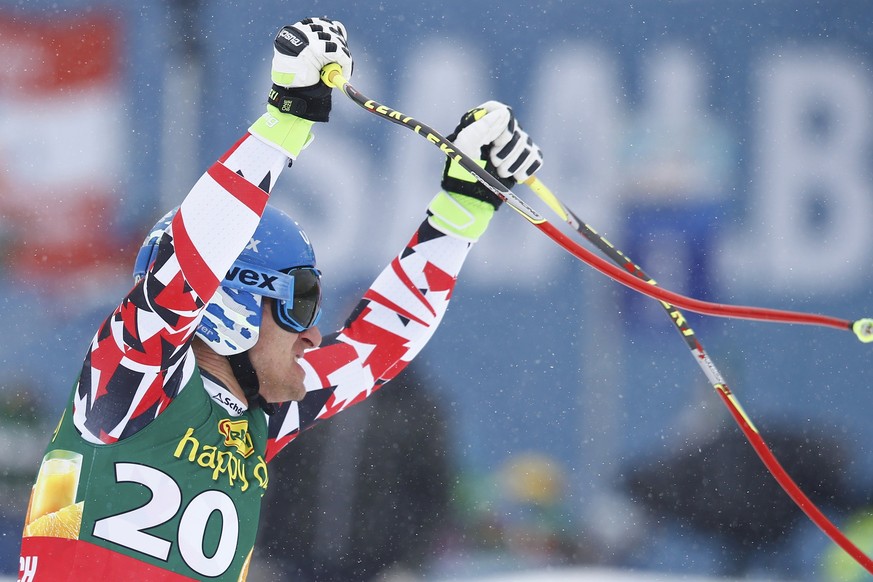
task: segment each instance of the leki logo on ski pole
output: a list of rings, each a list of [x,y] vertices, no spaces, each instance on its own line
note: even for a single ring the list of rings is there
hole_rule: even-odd
[[[449,142],[425,126],[419,123],[413,118],[393,109],[379,103],[373,100],[368,100],[362,105],[366,108],[378,114],[405,125],[414,131],[415,133],[423,135],[428,141],[437,145],[444,154],[454,161],[460,162],[462,155],[454,149]],[[421,131],[426,130],[426,134]]]

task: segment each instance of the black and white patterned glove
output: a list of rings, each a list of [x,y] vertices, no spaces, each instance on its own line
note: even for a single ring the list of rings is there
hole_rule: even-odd
[[[353,59],[348,46],[346,29],[341,22],[324,18],[308,18],[280,29],[274,41],[274,53],[272,63],[272,77],[273,85],[268,101],[282,113],[288,113],[312,121],[328,121],[331,104],[331,89],[321,81],[320,76],[323,66],[334,62],[340,65],[344,77],[350,80],[353,70]]]
[[[488,101],[464,114],[458,126],[448,137],[462,152],[474,159],[484,162],[484,168],[508,188],[531,177],[542,166],[543,154],[517,122],[511,108],[497,101]],[[503,201],[456,162],[447,159],[441,185],[446,192],[461,194],[489,202],[497,209]]]

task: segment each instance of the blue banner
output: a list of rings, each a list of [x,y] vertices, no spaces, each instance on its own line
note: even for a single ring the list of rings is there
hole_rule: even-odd
[[[317,12],[344,21],[355,57],[353,83],[365,94],[449,134],[463,111],[493,97],[509,104],[546,155],[540,178],[569,206],[668,289],[711,301],[824,313],[850,319],[873,315],[872,147],[873,143],[873,46],[868,2],[822,2],[810,0],[645,2],[559,1],[505,3],[450,0],[413,6],[397,0],[363,3],[327,1],[291,6],[287,2],[99,3],[31,1],[23,12],[18,2],[0,1],[0,16],[53,18],[88,10],[107,11],[122,27],[117,58],[123,65],[117,104],[125,137],[125,167],[116,192],[124,204],[116,219],[121,239],[132,246],[154,220],[181,199],[203,168],[232,144],[264,107],[270,63],[270,41],[280,25]],[[446,320],[424,353],[455,437],[455,453],[464,470],[487,473],[523,451],[540,451],[563,464],[574,509],[584,514],[596,492],[616,488],[626,466],[672,453],[732,423],[658,304],[634,294],[570,257],[512,212],[501,212],[469,260]],[[345,318],[342,312],[405,241],[440,182],[442,155],[418,136],[368,114],[336,94],[330,121],[274,191],[274,203],[293,214],[310,233],[327,285],[325,329]],[[838,434],[852,454],[841,474],[821,477],[850,480],[865,491],[873,490],[870,347],[836,330],[687,316],[764,437],[771,426]],[[74,378],[88,337],[131,280],[120,262],[105,286],[85,289],[89,295],[47,294],[8,271],[3,276],[7,333],[0,339],[7,382],[20,377],[41,379],[57,411]],[[534,204],[535,195],[520,185],[514,191]]]

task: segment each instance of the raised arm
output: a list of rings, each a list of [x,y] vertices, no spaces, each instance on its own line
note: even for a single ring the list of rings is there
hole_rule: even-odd
[[[285,403],[271,419],[268,460],[302,431],[368,397],[397,375],[423,348],[435,332],[446,311],[462,266],[472,246],[484,232],[500,203],[499,199],[456,163],[447,161],[442,178],[442,189],[428,206],[427,216],[400,254],[386,267],[367,291],[341,330],[324,340],[321,347],[307,352],[305,359],[307,396],[301,401]],[[529,177],[541,166],[543,155],[517,123],[511,110],[501,103],[490,101],[466,113],[450,139],[467,154],[482,160],[482,164],[509,187]]]
[[[235,260],[250,243],[273,186],[284,168],[311,143],[313,123],[327,120],[331,105],[330,89],[319,80],[320,69],[329,62],[340,62],[345,74],[351,74],[351,57],[346,47],[345,30],[341,24],[319,19],[308,19],[282,29],[275,40],[271,89],[266,112],[250,127],[248,132],[199,179],[176,211],[172,211],[149,234],[137,262],[136,285],[101,326],[91,343],[74,396],[74,421],[83,438],[96,443],[112,443],[136,433],[164,411],[195,371],[190,345],[207,307]]]

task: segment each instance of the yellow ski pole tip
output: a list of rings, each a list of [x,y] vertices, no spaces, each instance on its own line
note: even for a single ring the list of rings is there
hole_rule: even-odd
[[[332,88],[340,88],[344,79],[342,75],[342,69],[338,63],[330,63],[324,66],[321,71],[321,80],[327,85]]]
[[[873,342],[873,319],[869,318],[863,318],[853,322],[852,329],[860,341],[866,343]]]

